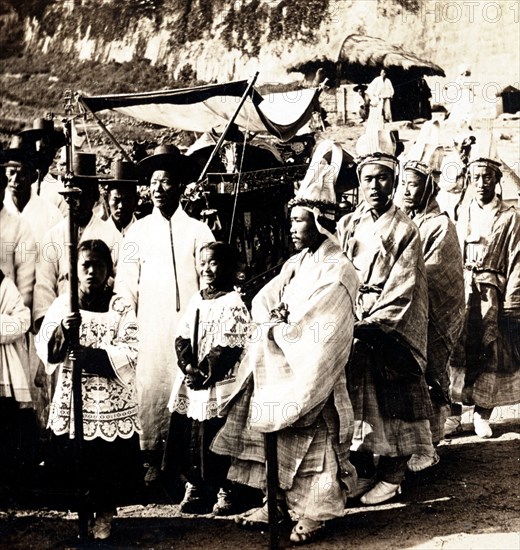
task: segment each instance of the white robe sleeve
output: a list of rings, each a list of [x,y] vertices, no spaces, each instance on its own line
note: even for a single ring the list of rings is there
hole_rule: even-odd
[[[118,268],[114,286],[114,292],[125,299],[133,308],[136,313],[137,311],[139,294],[140,272],[140,267],[141,259],[139,252],[140,241],[138,234],[135,230],[135,224],[129,230],[126,236],[122,241],[119,257]]]
[[[33,302],[33,292],[35,281],[36,250],[35,243],[30,226],[24,220],[20,219],[20,228],[19,239],[15,251],[15,282],[26,306],[31,307]]]
[[[25,334],[29,329],[31,320],[29,308],[24,305],[22,297],[12,280],[6,277],[0,286],[0,344],[7,344],[12,343]]]

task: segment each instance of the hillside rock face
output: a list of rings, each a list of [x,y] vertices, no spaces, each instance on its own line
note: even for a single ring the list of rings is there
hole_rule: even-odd
[[[45,52],[60,52],[86,59],[128,61],[134,58],[146,58],[155,64],[164,64],[177,76],[181,71],[190,72],[199,79],[210,82],[248,77],[258,70],[260,82],[287,82],[301,77],[287,73],[287,67],[314,57],[325,56],[335,59],[345,37],[352,33],[363,33],[383,38],[431,60],[444,68],[447,78],[439,86],[433,81],[434,101],[443,102],[444,85],[457,76],[460,63],[472,66],[472,78],[476,83],[477,99],[493,103],[496,89],[507,84],[518,85],[520,78],[520,48],[518,26],[520,14],[520,3],[515,0],[477,1],[389,0],[58,0],[32,0],[33,4],[41,4],[38,16],[25,16],[25,48]]]

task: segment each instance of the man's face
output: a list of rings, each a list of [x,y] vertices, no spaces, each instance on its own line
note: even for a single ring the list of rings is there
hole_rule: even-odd
[[[481,164],[477,163],[470,166],[470,179],[476,190],[476,195],[477,201],[481,204],[487,204],[491,202],[495,196],[495,187],[498,181],[497,175],[498,175],[496,171],[488,165],[483,163]]]
[[[291,223],[290,235],[296,251],[300,251],[306,248],[313,250],[316,248],[316,244],[322,239],[322,236],[317,229],[313,214],[299,206],[292,207],[290,219]]]
[[[32,183],[36,180],[37,175],[35,170],[30,165],[23,163],[18,163],[15,165],[6,167],[6,174],[8,182],[8,187],[13,196],[17,198],[25,197],[30,195]]]
[[[130,189],[118,188],[114,188],[109,191],[108,202],[112,218],[122,227],[126,227],[130,222],[135,211],[137,203],[137,197],[135,188]]]
[[[85,227],[89,222],[93,214],[93,209],[99,197],[99,193],[97,181],[92,183],[80,184],[74,184],[82,190],[74,204],[74,211],[76,223],[81,227]]]
[[[379,164],[371,163],[363,166],[360,173],[360,185],[365,199],[369,206],[377,211],[382,210],[388,202],[392,194],[394,183],[394,171],[388,167]]]
[[[410,209],[414,210],[418,210],[424,205],[422,205],[425,189],[427,177],[413,170],[408,169],[404,171],[403,179],[404,191],[403,199],[406,206]]]
[[[173,213],[178,207],[180,196],[180,187],[176,180],[171,176],[170,172],[162,170],[158,170],[152,173],[150,184],[150,190],[153,203],[156,208],[163,212]]]

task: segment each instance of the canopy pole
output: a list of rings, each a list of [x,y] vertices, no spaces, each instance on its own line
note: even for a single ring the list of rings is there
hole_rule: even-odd
[[[73,407],[71,412],[74,418],[74,435],[75,469],[77,485],[79,538],[80,542],[85,542],[88,538],[88,525],[89,517],[86,505],[86,494],[85,479],[83,469],[83,437],[82,382],[82,369],[77,360],[69,357],[72,368],[72,383]],[[66,174],[64,180],[65,189],[61,193],[65,198],[69,208],[68,241],[67,246],[69,254],[69,297],[70,313],[79,313],[77,261],[77,230],[75,218],[75,204],[82,191],[75,186],[72,155],[72,118],[69,117],[64,123],[66,139]],[[70,332],[68,351],[74,350],[79,344],[79,329]],[[68,115],[72,109],[70,93],[66,92],[65,97],[66,101],[65,110]]]
[[[108,129],[102,121],[89,107],[86,103],[85,104],[80,96],[78,100],[80,103],[94,118],[103,131],[104,131],[112,142],[121,153],[126,161],[134,163],[131,158],[123,148],[117,140]]]
[[[267,432],[265,436],[266,468],[267,488],[268,522],[269,526],[269,550],[278,550],[280,537],[280,527],[278,523],[278,506],[277,502],[278,486],[278,470],[277,447],[277,432]]]
[[[259,74],[258,70],[249,82],[247,87],[242,96],[239,104],[220,137],[211,154],[198,179],[199,182],[203,180],[207,173],[210,165],[216,155],[220,149],[222,145],[228,131],[231,126],[234,122],[254,85]]]

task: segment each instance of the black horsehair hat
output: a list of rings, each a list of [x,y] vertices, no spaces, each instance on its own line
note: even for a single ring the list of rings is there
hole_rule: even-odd
[[[138,170],[143,178],[149,179],[156,170],[163,170],[168,172],[182,184],[188,184],[194,173],[194,165],[192,159],[180,153],[179,149],[175,145],[165,144],[155,148],[153,154],[141,160],[137,165]]]
[[[26,128],[19,132],[19,136],[23,139],[34,144],[38,141],[45,141],[53,148],[58,149],[66,144],[66,139],[63,131],[54,129],[54,121],[50,118],[38,118],[33,121],[32,127]]]
[[[142,184],[141,183],[136,164],[133,162],[122,160],[114,160],[111,166],[111,172],[108,179],[103,182],[107,189],[136,189],[137,186]]]
[[[9,166],[18,166],[21,164],[31,164],[32,166],[36,166],[39,159],[39,155],[34,146],[34,143],[29,142],[28,140],[24,140],[21,136],[17,135],[12,138],[10,142],[9,147],[1,152],[2,166],[8,167]]]
[[[74,177],[74,183],[82,184],[83,183],[97,184],[98,180],[103,180],[109,177],[107,174],[100,174],[96,173],[96,153],[79,152],[75,152],[72,157],[72,169]]]

